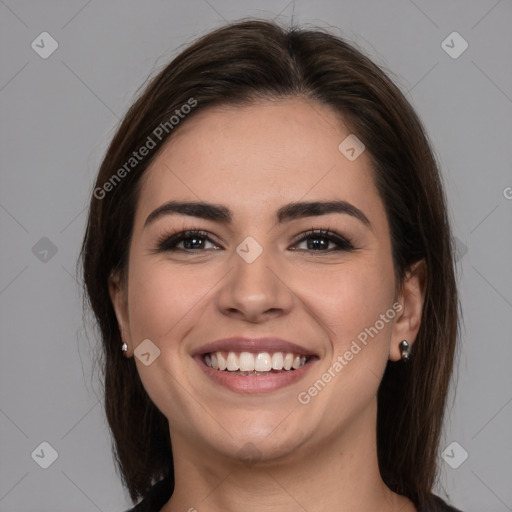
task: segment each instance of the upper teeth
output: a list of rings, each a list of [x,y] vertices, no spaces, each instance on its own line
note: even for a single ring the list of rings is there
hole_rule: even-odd
[[[305,365],[307,357],[291,353],[276,352],[271,355],[267,352],[256,353],[246,352],[223,352],[219,351],[204,355],[204,360],[206,365],[216,370],[239,371],[246,371],[267,372],[272,370],[286,370],[297,369]]]

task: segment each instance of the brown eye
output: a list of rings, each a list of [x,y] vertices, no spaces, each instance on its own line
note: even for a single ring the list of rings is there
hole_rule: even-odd
[[[157,252],[178,251],[191,251],[212,250],[204,246],[209,242],[214,245],[214,249],[220,249],[214,242],[213,243],[206,232],[197,230],[189,230],[180,232],[169,237],[164,237],[157,243]],[[179,244],[183,244],[183,246],[179,248]]]
[[[334,232],[326,230],[312,230],[303,234],[296,244],[306,241],[307,245],[306,249],[300,249],[316,252],[350,251],[355,249],[353,245],[344,237]],[[330,244],[334,244],[336,247],[332,249],[329,248]]]

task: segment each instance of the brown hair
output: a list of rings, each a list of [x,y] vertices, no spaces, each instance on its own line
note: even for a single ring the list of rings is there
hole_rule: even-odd
[[[389,362],[378,392],[377,438],[379,467],[383,480],[394,491],[407,496],[418,506],[429,506],[436,475],[436,459],[456,343],[458,303],[454,274],[453,251],[444,194],[436,162],[419,119],[404,96],[379,67],[351,45],[340,38],[320,30],[284,29],[273,23],[256,20],[246,20],[227,25],[204,36],[182,52],[153,79],[125,116],[107,151],[97,177],[81,254],[86,292],[100,328],[102,340],[106,415],[113,435],[116,458],[125,484],[134,500],[145,495],[156,481],[167,477],[173,482],[173,469],[168,422],[149,398],[140,381],[133,358],[124,359],[120,349],[122,341],[108,289],[108,281],[113,271],[125,271],[141,177],[162,146],[174,132],[168,121],[183,105],[197,102],[191,112],[179,121],[179,127],[197,112],[210,106],[224,104],[249,104],[260,99],[274,99],[299,96],[325,104],[336,112],[364,144],[372,159],[375,183],[384,203],[390,226],[393,258],[398,287],[412,263],[424,259],[427,267],[425,299],[420,330],[415,341],[412,360],[407,364]],[[149,137],[156,145],[144,159],[129,168],[125,165]],[[160,138],[154,136],[157,126],[168,126]]]

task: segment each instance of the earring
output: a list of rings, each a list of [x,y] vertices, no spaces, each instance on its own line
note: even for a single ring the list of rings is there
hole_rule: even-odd
[[[123,343],[121,348],[124,356],[126,357],[127,349],[128,351],[128,346],[126,342],[123,342]]]
[[[407,340],[404,340],[400,342],[399,346],[401,353],[401,359],[405,362],[407,362],[410,358],[410,345]]]

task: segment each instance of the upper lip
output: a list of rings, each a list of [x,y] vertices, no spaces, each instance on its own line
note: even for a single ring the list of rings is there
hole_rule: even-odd
[[[303,346],[275,337],[263,337],[259,338],[253,337],[232,337],[230,338],[220,339],[203,345],[196,350],[194,355],[202,355],[218,351],[249,352],[255,353],[266,352],[272,353],[279,352],[288,352],[308,356],[316,355],[310,350]]]

